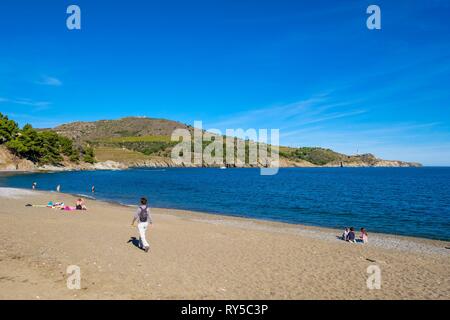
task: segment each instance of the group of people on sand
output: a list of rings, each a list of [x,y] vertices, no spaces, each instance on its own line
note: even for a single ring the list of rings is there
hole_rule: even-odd
[[[150,248],[146,235],[147,230],[152,226],[152,218],[150,214],[150,209],[147,198],[144,197],[140,199],[140,203],[132,219],[131,226],[134,227],[136,222],[139,235],[139,247],[146,252],[148,252]],[[65,206],[64,203],[55,203],[49,202],[47,206],[53,208],[57,208],[63,210],[69,211],[76,210],[88,210],[82,198],[79,198],[76,202],[76,207]]]
[[[75,206],[68,206],[63,203],[64,202],[55,202],[49,201],[47,205],[46,206],[50,208],[63,210],[68,211],[83,210],[87,210],[87,206],[82,198],[78,198],[75,204]],[[35,190],[37,189],[37,182],[33,182],[32,185],[32,189]],[[56,188],[56,192],[61,192],[61,186],[59,183]],[[91,192],[95,194],[95,186],[91,186]],[[34,206],[32,205],[27,205],[30,206]]]
[[[140,203],[137,210],[134,215],[131,225],[134,227],[137,220],[137,227],[139,234],[139,247],[146,252],[149,252],[150,246],[146,238],[146,233],[149,227],[152,226],[152,219],[150,214],[150,210],[147,198],[143,197],[140,199]],[[26,206],[48,207],[49,208],[58,209],[68,211],[83,210],[87,210],[87,206],[82,198],[78,198],[76,202],[75,206],[68,206],[63,203],[65,202],[56,202],[50,201],[46,206],[32,205],[30,204]],[[33,181],[32,185],[32,189],[35,190],[37,189],[37,183]],[[57,193],[61,191],[61,185],[57,185],[56,189]],[[93,193],[95,193],[95,186],[92,186],[91,191]]]
[[[132,227],[134,227],[136,222],[139,235],[139,247],[146,252],[149,252],[150,246],[147,240],[146,233],[150,226],[152,226],[152,218],[150,214],[150,209],[147,198],[144,197],[140,199],[140,203],[137,210],[134,215],[131,224]],[[69,211],[80,210],[88,210],[82,198],[78,198],[75,207],[67,206],[62,202],[54,202],[50,201],[47,205],[47,207],[57,209]]]
[[[46,207],[48,208],[61,210],[68,211],[82,210],[86,211],[87,207],[83,199],[82,198],[78,198],[75,204],[75,206],[69,206],[67,205],[63,202],[57,202],[49,201],[46,205],[32,204],[27,204],[26,207]]]
[[[83,210],[87,210],[87,207],[83,199],[82,198],[78,198],[76,201],[75,206],[69,206],[64,204],[66,203],[62,202],[57,202],[49,201],[46,206],[46,207],[54,209],[58,209],[68,211]]]
[[[360,231],[360,235],[358,240],[356,237],[354,227],[346,227],[341,237],[342,240],[353,243],[368,243],[368,234],[365,228],[361,228]]]

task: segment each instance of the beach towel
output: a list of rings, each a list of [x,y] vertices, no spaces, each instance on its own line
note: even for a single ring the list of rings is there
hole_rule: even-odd
[[[28,207],[32,207],[43,208],[47,207],[47,205],[40,205],[32,204],[28,204],[24,206]]]

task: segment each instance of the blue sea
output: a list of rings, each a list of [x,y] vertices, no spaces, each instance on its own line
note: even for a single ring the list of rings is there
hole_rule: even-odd
[[[122,171],[97,171],[0,175],[0,186],[30,188],[32,183],[36,181],[40,190],[54,190],[59,183],[62,192],[91,195],[91,186],[95,185],[96,191],[95,198],[127,204],[136,204],[141,196],[147,196],[152,206],[158,207],[182,209],[306,225],[340,228],[347,226],[364,227],[369,231],[422,237],[445,240],[450,240],[450,168],[427,167],[423,168],[282,168],[276,176],[261,176],[259,169],[172,168],[168,169],[134,169]]]

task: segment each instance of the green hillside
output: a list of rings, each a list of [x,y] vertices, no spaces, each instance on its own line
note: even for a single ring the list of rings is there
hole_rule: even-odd
[[[139,117],[129,117],[116,120],[103,120],[92,122],[76,122],[62,125],[52,129],[58,134],[68,138],[73,142],[74,146],[88,146],[94,149],[97,160],[102,161],[111,160],[126,163],[136,163],[156,158],[161,159],[169,159],[173,148],[178,142],[172,142],[170,138],[172,133],[175,129],[186,129],[193,133],[193,127],[179,122],[169,120]],[[409,164],[401,161],[386,161],[378,159],[371,154],[357,155],[351,156],[339,153],[329,149],[316,147],[302,147],[298,148],[286,147],[280,147],[280,159],[289,165],[312,166],[343,166],[347,165],[358,166],[373,166],[378,165],[401,166],[408,166]],[[249,148],[249,141],[246,141],[246,160],[248,160]],[[204,149],[211,142],[203,142]],[[224,141],[224,160],[226,148]],[[419,164],[411,164],[415,166]]]
[[[99,139],[90,141],[90,144],[96,148],[101,148],[99,147],[108,148],[116,148],[125,149],[133,151],[139,152],[145,155],[170,156],[170,152],[173,146],[177,145],[177,142],[172,142],[169,136],[125,136],[123,137],[115,137]]]
[[[345,163],[357,161],[365,161],[369,163],[377,160],[373,155],[369,154],[353,156],[349,156],[344,154],[338,153],[332,150],[323,148],[315,147],[302,147],[298,148],[280,147],[280,155],[286,158],[294,161],[301,160],[307,161],[316,165],[322,166],[331,163]]]

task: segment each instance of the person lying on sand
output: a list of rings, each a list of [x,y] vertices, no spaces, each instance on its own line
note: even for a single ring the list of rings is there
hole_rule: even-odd
[[[134,226],[135,221],[138,220],[138,229],[140,238],[139,241],[140,248],[148,252],[150,247],[146,239],[146,232],[149,225],[152,225],[152,220],[150,214],[150,209],[147,204],[148,204],[147,198],[141,198],[140,205],[137,210],[134,216],[132,221],[131,226]]]
[[[64,202],[54,202],[50,201],[49,203],[48,201],[47,207],[55,209],[60,209],[64,208],[65,205]]]
[[[76,205],[74,206],[64,206],[60,209],[62,210],[67,211],[74,211],[83,210],[87,210],[87,208],[83,200],[84,199],[79,198],[76,202]]]
[[[49,201],[46,205],[36,204],[27,204],[24,206],[28,207],[45,208],[60,209],[64,208],[64,203],[62,202],[57,202]]]

